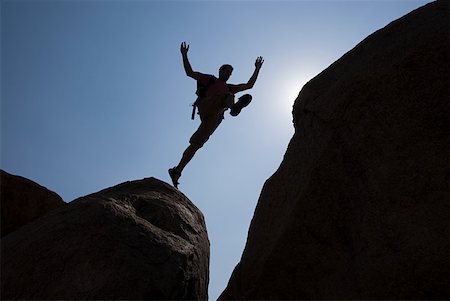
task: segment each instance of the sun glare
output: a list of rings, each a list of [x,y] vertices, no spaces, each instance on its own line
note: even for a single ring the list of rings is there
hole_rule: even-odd
[[[282,103],[280,103],[283,111],[288,111],[291,115],[292,107],[299,93],[302,88],[307,82],[310,79],[306,76],[292,76],[281,80],[280,85],[280,99]]]

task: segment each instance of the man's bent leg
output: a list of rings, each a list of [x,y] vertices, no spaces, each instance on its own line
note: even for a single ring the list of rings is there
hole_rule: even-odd
[[[228,108],[232,108],[235,104],[235,98],[234,94],[230,93],[229,93],[225,95],[224,94],[224,98],[225,106]]]
[[[232,106],[230,111],[230,115],[235,117],[235,116],[239,115],[239,114],[243,108],[250,104],[252,97],[250,94],[246,94],[242,96],[238,99],[238,101]]]

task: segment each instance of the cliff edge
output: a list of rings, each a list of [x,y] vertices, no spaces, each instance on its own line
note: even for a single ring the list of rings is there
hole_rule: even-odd
[[[406,15],[371,35],[304,86],[295,102],[293,113],[295,133],[279,168],[263,187],[250,227],[246,247],[220,300],[263,299],[447,299],[450,295],[450,258],[447,253],[450,248],[450,100],[449,86],[450,78],[450,1],[435,1]]]
[[[208,300],[209,264],[209,243],[203,214],[183,194],[169,185],[154,178],[148,178],[142,180],[127,182],[75,200],[24,226],[3,238],[1,244],[1,299],[72,300],[77,299],[126,300],[161,299],[182,300]]]

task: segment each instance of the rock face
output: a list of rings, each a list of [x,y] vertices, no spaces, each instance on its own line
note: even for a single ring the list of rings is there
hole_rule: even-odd
[[[265,184],[252,220],[244,253],[220,299],[448,299],[450,292],[450,97],[449,89],[450,76],[450,2],[438,1],[427,5],[395,21],[370,36],[308,83],[299,94],[293,109],[295,132],[281,166]]]
[[[19,229],[2,239],[1,276],[1,299],[38,299],[45,300],[100,299],[104,300],[173,299],[206,300],[209,277],[209,242],[203,215],[182,193],[167,184],[153,178],[129,182],[78,199]]]
[[[1,237],[2,237],[18,229],[22,226],[30,222],[56,208],[65,205],[65,203],[60,196],[44,187],[28,179],[21,177],[12,175],[0,169],[1,227]]]

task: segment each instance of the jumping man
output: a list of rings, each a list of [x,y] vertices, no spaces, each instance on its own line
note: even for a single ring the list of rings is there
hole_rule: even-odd
[[[182,41],[180,48],[183,60],[183,63],[186,75],[196,80],[199,88],[197,91],[198,98],[194,104],[198,109],[201,122],[197,130],[192,136],[189,141],[190,145],[186,148],[179,163],[176,167],[169,169],[169,174],[175,187],[179,185],[178,181],[184,168],[188,164],[195,154],[204,144],[219,125],[224,118],[224,112],[230,108],[230,116],[237,116],[241,111],[245,107],[251,102],[252,96],[248,94],[241,96],[236,103],[233,96],[239,92],[250,89],[254,86],[261,68],[264,61],[262,57],[258,57],[255,62],[255,70],[247,83],[237,84],[228,84],[227,81],[230,77],[234,68],[229,64],[222,65],[219,69],[218,79],[215,76],[193,71],[187,56],[189,45]]]

